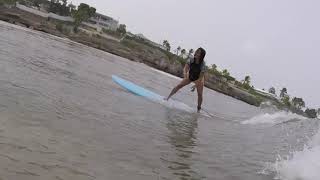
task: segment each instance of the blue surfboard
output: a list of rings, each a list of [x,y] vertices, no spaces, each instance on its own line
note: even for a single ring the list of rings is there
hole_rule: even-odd
[[[181,102],[170,99],[169,101],[164,100],[164,97],[156,93],[137,85],[132,82],[126,80],[119,77],[115,75],[112,75],[112,80],[119,85],[130,92],[134,94],[139,96],[144,97],[150,100],[161,104],[167,107],[172,108],[183,110],[183,111],[194,112],[194,108],[192,108],[189,106]]]
[[[115,75],[112,75],[112,80],[119,85],[130,92],[136,95],[147,98],[148,99],[166,106],[170,108],[180,109],[181,110],[189,112],[194,112],[195,108],[191,108],[191,107],[181,102],[170,99],[169,101],[164,100],[164,97],[156,93],[144,88],[129,81],[119,77]],[[206,117],[213,117],[210,113],[209,116],[207,115],[205,115]]]
[[[115,75],[112,75],[112,80],[119,85],[129,91],[139,96],[145,97],[152,100],[162,100],[163,98],[164,97],[160,95],[153,92],[149,90],[139,86],[131,82],[121,78]]]

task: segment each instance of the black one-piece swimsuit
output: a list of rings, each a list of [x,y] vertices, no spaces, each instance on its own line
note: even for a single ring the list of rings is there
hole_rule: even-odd
[[[201,72],[201,67],[202,63],[196,64],[195,60],[194,62],[189,65],[190,66],[189,73],[189,79],[190,81],[194,81],[198,80]]]

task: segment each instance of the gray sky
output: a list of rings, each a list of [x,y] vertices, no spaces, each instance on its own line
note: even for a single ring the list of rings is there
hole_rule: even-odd
[[[156,42],[166,39],[172,44],[173,48],[180,46],[187,49],[202,46],[207,50],[206,64],[216,63],[220,69],[228,69],[237,79],[242,80],[245,75],[250,75],[254,86],[261,89],[275,86],[278,92],[281,87],[287,87],[290,95],[304,98],[309,107],[320,107],[320,76],[318,72],[320,65],[320,10],[320,1],[316,0],[229,0],[200,0],[194,1],[186,0],[75,0],[72,2],[78,5],[81,1],[97,8],[98,12],[111,16],[127,25],[129,31],[136,33],[142,33],[147,37]]]

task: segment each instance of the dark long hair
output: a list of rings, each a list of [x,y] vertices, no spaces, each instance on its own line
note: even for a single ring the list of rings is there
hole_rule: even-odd
[[[204,49],[201,47],[196,50],[198,51],[199,50],[201,55],[200,58],[200,62],[202,63],[203,62],[206,55],[206,53],[205,49]]]

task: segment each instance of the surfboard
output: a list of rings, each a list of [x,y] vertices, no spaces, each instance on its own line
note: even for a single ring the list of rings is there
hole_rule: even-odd
[[[192,108],[189,106],[181,102],[171,99],[168,101],[164,100],[164,96],[162,96],[152,91],[142,87],[132,82],[119,77],[115,75],[112,75],[112,80],[117,84],[121,86],[121,87],[134,94],[148,99],[152,101],[163,105],[170,108],[173,108],[189,112],[194,112],[194,108]]]
[[[142,87],[135,84],[134,83],[121,78],[115,75],[112,75],[112,80],[119,85],[130,92],[139,96],[145,97],[152,100],[162,100],[164,97],[156,93]]]
[[[191,107],[181,102],[174,100],[170,99],[169,101],[164,100],[164,97],[158,94],[140,86],[132,82],[119,77],[115,75],[112,75],[112,79],[115,83],[119,85],[123,88],[132,93],[139,96],[144,97],[152,101],[159,103],[168,107],[177,109],[193,113],[194,111],[195,113],[195,108],[191,108]],[[206,114],[200,113],[203,115],[207,117],[216,117],[205,110]]]

